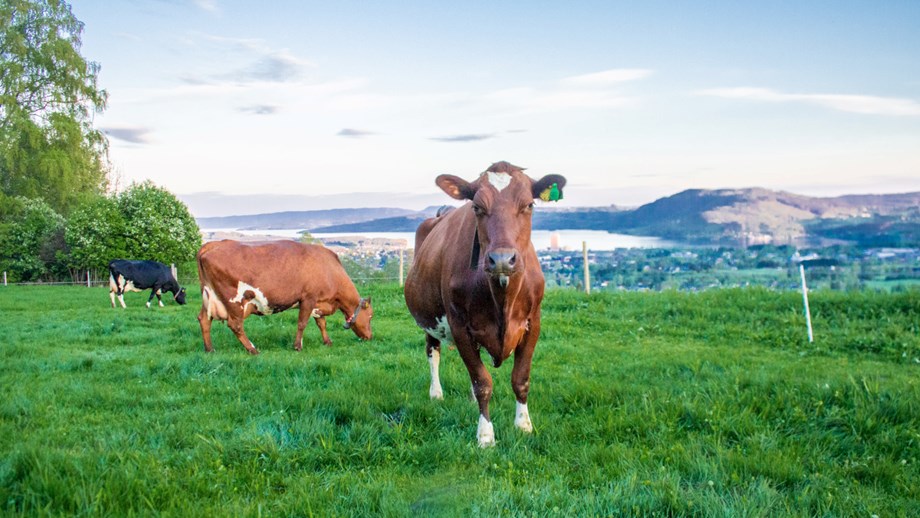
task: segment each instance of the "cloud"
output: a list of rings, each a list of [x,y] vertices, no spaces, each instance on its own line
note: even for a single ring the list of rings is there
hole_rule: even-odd
[[[371,136],[377,134],[374,132],[368,131],[350,128],[344,128],[337,133],[337,136],[347,137],[354,138],[362,138],[367,136]]]
[[[620,108],[636,104],[637,99],[614,92],[602,90],[560,89],[543,91],[528,87],[519,87],[492,92],[483,96],[483,100],[498,106],[524,112],[541,112],[585,108],[607,109],[614,108]]]
[[[205,11],[215,13],[219,12],[219,8],[217,4],[217,0],[192,0],[192,3],[197,7]]]
[[[875,115],[904,116],[920,116],[920,103],[911,99],[862,95],[826,94],[792,94],[779,92],[768,88],[744,87],[734,88],[717,88],[698,91],[698,95],[712,96],[725,98],[777,103],[798,102],[820,106],[844,112]]]
[[[456,135],[436,137],[431,137],[430,140],[452,143],[463,142],[473,142],[491,139],[496,137],[494,134],[466,134],[464,135]]]
[[[136,144],[146,144],[150,142],[148,135],[151,131],[147,128],[129,128],[110,127],[101,129],[103,133],[112,138],[126,142]]]
[[[509,110],[521,113],[540,113],[553,111],[577,109],[618,109],[638,104],[639,98],[621,93],[618,88],[625,82],[640,80],[651,75],[653,71],[646,69],[613,69],[599,72],[563,78],[553,84],[542,87],[516,87],[490,92],[481,97],[481,101],[494,108]]]
[[[223,65],[226,70],[208,73],[196,72],[182,75],[179,79],[188,84],[203,84],[230,83],[243,85],[260,82],[285,83],[298,81],[307,69],[314,66],[312,62],[292,54],[289,50],[273,48],[262,39],[254,38],[237,38],[195,33],[190,36],[188,45],[198,56],[210,56],[209,61],[223,63],[225,56],[232,56],[235,63],[246,63],[242,65]]]
[[[652,74],[652,71],[648,69],[612,69],[610,70],[565,78],[560,81],[563,85],[575,87],[604,87],[616,85],[624,82],[633,81],[645,78]]]
[[[256,115],[269,115],[277,113],[279,109],[277,106],[271,105],[253,105],[249,106],[239,107],[239,112],[250,113]]]
[[[309,63],[292,55],[285,50],[265,53],[257,58],[253,64],[241,70],[230,74],[231,78],[238,77],[255,81],[286,82],[299,78]]]

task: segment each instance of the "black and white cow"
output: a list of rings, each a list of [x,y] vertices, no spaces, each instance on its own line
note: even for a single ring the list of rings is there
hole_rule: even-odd
[[[110,280],[110,295],[112,307],[116,307],[115,300],[116,294],[122,307],[126,307],[123,296],[125,291],[142,291],[151,288],[151,293],[146,306],[150,307],[152,299],[156,295],[160,306],[163,306],[161,295],[164,291],[172,292],[176,302],[181,305],[186,304],[186,289],[180,287],[169,267],[162,263],[146,260],[129,260],[117,259],[109,262]]]

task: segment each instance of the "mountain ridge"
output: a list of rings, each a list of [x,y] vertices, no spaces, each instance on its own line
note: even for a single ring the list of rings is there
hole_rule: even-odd
[[[607,231],[626,234],[652,236],[695,244],[711,245],[789,243],[812,239],[855,241],[862,244],[902,245],[920,242],[920,192],[888,194],[854,194],[832,197],[814,197],[755,187],[738,189],[689,189],[634,208],[612,206],[558,208],[540,204],[533,215],[533,229],[540,230],[580,229]],[[437,207],[429,207],[421,211],[391,208],[334,209],[317,211],[291,211],[244,216],[197,218],[201,228],[274,229],[303,229],[313,232],[412,232],[424,218],[434,216]]]

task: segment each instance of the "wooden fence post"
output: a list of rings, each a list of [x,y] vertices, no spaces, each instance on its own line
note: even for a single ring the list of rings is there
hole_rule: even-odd
[[[404,249],[400,248],[399,251],[399,286],[402,287],[404,286]]]
[[[590,270],[588,262],[588,250],[586,241],[583,241],[583,254],[584,270],[584,274],[585,290],[586,294],[590,294]]]
[[[804,304],[804,309],[806,318],[808,337],[809,342],[813,343],[813,333],[808,299],[804,265],[800,263],[800,271],[802,287],[802,292]]]
[[[6,286],[7,286],[7,272],[5,271],[3,271],[3,285]]]

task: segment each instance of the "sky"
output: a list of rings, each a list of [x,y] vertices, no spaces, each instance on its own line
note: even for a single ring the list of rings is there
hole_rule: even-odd
[[[74,0],[71,11],[84,25],[82,55],[101,65],[99,83],[109,94],[106,110],[95,115],[94,125],[108,135],[116,188],[147,179],[179,196],[196,217],[349,207],[397,207],[416,209],[452,201],[433,184],[436,175],[450,173],[472,181],[493,162],[504,160],[525,168],[531,177],[562,173],[568,181],[560,206],[637,206],[684,190],[759,187],[815,196],[920,191],[920,1],[637,1],[503,2],[362,1]]]

